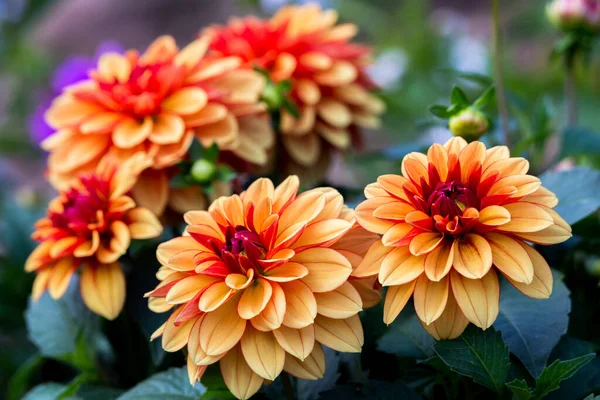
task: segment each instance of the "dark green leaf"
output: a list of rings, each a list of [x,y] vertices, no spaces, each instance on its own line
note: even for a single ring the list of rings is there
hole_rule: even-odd
[[[216,163],[217,160],[219,155],[219,149],[217,144],[213,143],[210,147],[204,149],[203,156],[203,158],[212,163]]]
[[[65,390],[66,390],[67,386],[62,384],[52,382],[48,382],[35,387],[29,392],[24,396],[22,400],[58,400]]]
[[[34,356],[21,365],[9,381],[7,395],[7,400],[16,400],[21,399],[22,395],[29,386],[29,382],[32,376],[39,368],[42,365],[43,359],[39,354]]]
[[[422,398],[409,387],[403,383],[372,380],[364,384],[359,383],[342,385],[337,386],[333,389],[320,393],[319,400],[336,400],[340,399],[349,400],[363,399],[378,400],[394,400],[398,399],[409,400],[417,400]]]
[[[28,337],[40,350],[42,354],[49,357],[58,358],[69,355],[77,350],[78,342],[81,337],[89,347],[95,345],[99,332],[99,317],[88,309],[84,304],[80,296],[78,279],[74,275],[68,289],[61,299],[54,301],[47,292],[36,302],[30,299],[25,316],[28,329]]]
[[[377,341],[377,349],[384,352],[394,354],[398,356],[422,359],[430,357],[435,354],[433,347],[435,341],[424,329],[415,313],[407,313],[403,312],[388,328],[387,332]]]
[[[524,380],[514,380],[505,384],[509,388],[513,395],[514,399],[519,400],[529,400],[532,394],[530,389],[527,384]]]
[[[437,117],[444,119],[449,119],[452,115],[452,113],[448,112],[448,107],[443,105],[431,105],[429,109],[430,112]]]
[[[509,370],[509,352],[503,341],[500,333],[491,328],[484,332],[471,324],[459,338],[453,340],[441,341],[434,345],[434,350],[438,355],[451,369],[460,374],[470,377],[475,381],[497,392],[502,392]]]
[[[480,109],[485,107],[492,103],[493,100],[495,95],[495,87],[492,86],[487,89],[483,92],[481,96],[474,101],[473,106]]]
[[[300,112],[297,107],[289,98],[286,97],[282,99],[283,108],[295,118],[297,119],[301,117]]]
[[[168,370],[154,375],[138,384],[134,387],[119,397],[118,400],[149,400],[153,399],[162,400],[197,400],[206,392],[206,388],[202,384],[197,383],[192,387],[189,382],[186,367],[182,368],[172,368]]]
[[[458,86],[454,86],[451,95],[450,99],[452,104],[455,105],[461,106],[465,106],[469,105],[469,102],[467,97],[465,93]]]
[[[582,398],[587,394],[600,389],[600,359],[596,358],[583,367],[571,377],[561,382],[559,389],[552,392],[547,398],[557,400],[568,398]],[[549,358],[553,361],[557,359],[566,360],[573,359],[597,351],[600,347],[592,343],[581,340],[568,336],[563,336]]]
[[[193,182],[189,179],[187,175],[183,175],[180,174],[176,175],[171,178],[170,185],[172,188],[176,188],[180,189],[189,187]]]
[[[543,371],[551,352],[567,329],[571,307],[570,294],[559,275],[554,272],[554,282],[553,293],[549,299],[541,301],[525,296],[505,279],[501,285],[500,311],[493,328],[501,332],[504,342],[512,353],[520,359],[531,374],[535,377],[539,376]]]
[[[568,127],[563,131],[562,146],[560,157],[561,158],[583,154],[589,154],[596,155],[600,154],[600,134],[589,129],[581,127]]]
[[[570,170],[556,172],[550,171],[545,173],[540,176],[543,186],[555,193],[559,200],[559,204],[553,209],[558,213],[571,225],[581,220],[596,211],[600,206],[600,172],[586,167],[577,167]]]
[[[84,385],[80,387],[74,399],[89,400],[114,400],[118,398],[122,393],[123,391],[112,388],[99,386],[89,385]]]
[[[542,399],[550,392],[559,388],[560,382],[570,377],[574,374],[581,368],[591,361],[596,357],[595,352],[587,355],[581,356],[574,359],[565,361],[557,360],[545,369],[536,381],[536,387],[533,393],[534,399]]]
[[[223,182],[227,182],[233,179],[237,176],[237,173],[230,167],[226,165],[222,164],[217,166],[217,169],[214,178],[214,180]]]
[[[596,400],[600,399],[600,396],[596,396],[593,394],[592,394],[588,395],[588,396],[583,399],[585,400]]]

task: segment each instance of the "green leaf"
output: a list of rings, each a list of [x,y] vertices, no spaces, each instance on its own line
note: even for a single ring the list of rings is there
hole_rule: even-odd
[[[210,147],[204,149],[204,151],[203,158],[212,163],[216,163],[217,160],[219,155],[219,149],[217,144],[213,143]]]
[[[43,359],[38,353],[22,364],[9,380],[7,394],[7,400],[18,400],[29,386],[29,383],[32,376],[41,366],[43,362]]]
[[[294,118],[299,119],[301,116],[300,112],[297,106],[287,97],[284,97],[282,101],[283,108],[294,117]]]
[[[549,399],[555,400],[569,398],[583,398],[587,393],[597,392],[600,387],[600,359],[596,358],[586,365],[570,378],[561,382],[559,389],[550,394]],[[553,361],[558,359],[563,360],[568,360],[572,359],[595,352],[599,349],[598,345],[565,335],[553,351],[550,359]]]
[[[405,357],[421,359],[428,358],[435,354],[433,347],[435,341],[424,329],[415,313],[403,313],[388,327],[386,333],[377,341],[377,349],[384,352],[394,354],[401,357]]]
[[[202,384],[197,383],[192,387],[189,382],[186,367],[182,368],[172,368],[168,370],[154,375],[138,384],[118,398],[118,400],[149,400],[153,399],[162,400],[197,400],[206,393],[206,388]]]
[[[359,383],[339,385],[333,389],[321,393],[318,398],[321,400],[339,400],[337,399],[352,400],[360,399],[393,400],[399,399],[408,400],[417,400],[422,398],[408,386],[401,382],[389,382],[385,381],[371,380],[365,384]]]
[[[534,399],[542,399],[549,393],[559,388],[560,382],[572,376],[581,368],[591,361],[596,357],[595,353],[584,355],[574,359],[563,361],[557,360],[545,369],[536,381],[536,387],[533,393]]]
[[[65,390],[66,390],[67,386],[62,384],[52,382],[48,382],[39,385],[35,387],[24,396],[21,400],[58,400]]]
[[[188,177],[187,175],[186,175],[179,174],[172,177],[170,183],[170,187],[179,189],[186,188],[192,185],[193,183]]]
[[[537,377],[542,373],[548,361],[549,356],[553,349],[567,330],[571,308],[570,293],[558,273],[554,273],[554,282],[553,293],[549,299],[541,301],[527,297],[506,280],[503,280],[501,286],[500,311],[493,328],[501,332],[504,342],[512,353],[521,360],[532,376]]]
[[[514,380],[505,384],[511,391],[515,400],[528,400],[531,398],[532,394],[530,389],[525,381],[526,380]]]
[[[571,225],[583,219],[597,210],[600,206],[600,172],[586,167],[577,167],[570,170],[557,172],[551,171],[545,173],[540,176],[543,186],[555,193],[560,203],[553,209],[558,213]]]
[[[491,104],[495,96],[495,87],[491,86],[482,93],[482,95],[474,101],[473,106],[480,109],[484,108],[490,104]]]
[[[562,134],[562,147],[560,157],[561,158],[583,154],[587,154],[596,155],[600,154],[600,134],[589,129],[581,127],[567,127]]]
[[[455,105],[463,106],[467,106],[470,104],[466,95],[458,86],[454,86],[451,95],[450,99],[452,104]]]
[[[223,182],[227,182],[233,179],[237,176],[237,173],[230,167],[226,165],[222,164],[221,164],[217,166],[216,174],[215,172],[214,180]]]
[[[509,352],[503,341],[500,333],[491,328],[484,332],[471,324],[459,338],[453,340],[441,341],[434,345],[434,349],[438,356],[455,372],[470,377],[476,382],[485,386],[499,393],[503,390],[509,370]]]
[[[120,390],[108,387],[89,385],[82,385],[77,392],[76,396],[71,399],[92,400],[116,400],[123,392]]]
[[[431,105],[429,109],[430,112],[437,117],[444,119],[449,119],[452,115],[452,113],[448,112],[448,107],[443,105]]]
[[[30,299],[25,315],[29,338],[39,349],[42,355],[60,359],[70,355],[77,350],[80,340],[84,340],[86,346],[93,348],[100,334],[99,317],[88,309],[84,304],[79,293],[79,281],[75,275],[71,280],[69,287],[61,299],[54,301],[47,292],[37,302]]]
[[[205,393],[202,395],[201,400],[213,400],[217,399],[226,400],[232,400],[236,398],[228,389],[224,382],[220,369],[216,364],[209,365],[202,377],[202,383],[206,389]],[[275,382],[270,386],[275,386]],[[280,391],[278,395],[282,392]]]

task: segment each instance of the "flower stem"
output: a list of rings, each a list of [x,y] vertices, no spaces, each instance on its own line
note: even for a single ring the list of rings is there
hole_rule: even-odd
[[[575,79],[575,67],[576,49],[573,47],[566,51],[565,58],[565,92],[566,102],[567,122],[568,126],[573,126],[577,124],[577,101]]]
[[[294,389],[291,382],[290,377],[288,373],[282,370],[281,377],[284,389],[285,396],[287,400],[294,400],[295,396]]]
[[[510,146],[508,108],[506,100],[502,71],[502,50],[499,6],[500,0],[492,0],[492,37],[493,55],[494,71],[496,86],[496,93],[497,103],[503,141],[506,146]]]

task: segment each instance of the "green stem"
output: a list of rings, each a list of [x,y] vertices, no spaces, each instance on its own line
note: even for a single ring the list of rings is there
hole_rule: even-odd
[[[567,123],[568,126],[573,126],[577,124],[577,102],[575,78],[575,68],[576,48],[572,47],[565,53],[565,95],[566,101]]]
[[[496,93],[497,103],[503,141],[506,146],[510,146],[509,127],[509,118],[502,72],[502,48],[500,22],[500,13],[499,8],[500,0],[492,0],[492,39],[493,55],[494,71],[496,86]]]

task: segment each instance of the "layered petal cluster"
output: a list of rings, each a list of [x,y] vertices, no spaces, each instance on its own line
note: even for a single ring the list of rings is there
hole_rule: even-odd
[[[147,239],[161,235],[162,227],[156,216],[146,209],[138,206],[128,194],[136,180],[133,165],[143,164],[143,155],[139,154],[118,168],[112,163],[103,161],[93,173],[84,174],[49,204],[47,215],[36,223],[32,238],[40,243],[26,261],[25,270],[36,274],[31,297],[36,301],[47,289],[52,298],[58,299],[65,293],[75,272],[80,269],[80,287],[82,298],[89,309],[108,319],[114,319],[121,311],[125,298],[125,279],[119,259],[128,249],[131,239]]]
[[[259,98],[265,83],[262,76],[249,68],[242,67],[242,60],[237,57],[205,57],[210,38],[203,36],[180,50],[171,36],[159,37],[142,55],[132,49],[124,54],[110,52],[101,56],[96,69],[90,71],[88,80],[66,87],[46,113],[47,122],[57,131],[41,145],[51,152],[49,159],[49,176],[54,185],[62,189],[79,173],[93,170],[107,154],[125,159],[139,152],[145,152],[152,160],[152,167],[140,177],[140,185],[133,195],[159,214],[164,208],[168,199],[168,168],[183,160],[195,136],[205,146],[216,142],[221,149],[232,151],[240,157],[254,163],[263,163],[267,161],[266,151],[273,142],[271,127]],[[145,193],[150,185],[153,196],[136,195],[137,190]]]
[[[292,84],[291,97],[298,109],[300,117],[296,118],[286,110],[282,110],[280,129],[284,146],[294,161],[304,166],[312,166],[318,161],[324,142],[338,149],[347,149],[351,144],[353,134],[357,133],[357,127],[373,127],[379,125],[378,115],[384,111],[384,103],[372,94],[373,86],[363,70],[370,62],[370,47],[351,43],[351,39],[357,34],[357,27],[352,24],[337,24],[338,14],[333,10],[323,10],[316,4],[283,6],[271,19],[263,20],[252,17],[231,20],[228,25],[209,28],[207,32],[213,39],[210,47],[214,53],[223,56],[238,56],[248,63],[265,71],[274,82],[290,80]]]
[[[224,381],[237,398],[248,398],[258,391],[264,380],[272,381],[284,370],[302,379],[317,379],[323,376],[325,363],[322,345],[344,352],[359,352],[363,343],[363,332],[358,313],[364,307],[376,304],[379,300],[379,291],[374,279],[348,279],[368,249],[379,238],[358,225],[351,210],[344,207],[341,195],[331,188],[318,188],[297,195],[299,180],[293,175],[276,188],[269,179],[256,180],[243,194],[218,198],[207,211],[192,211],[184,214],[188,225],[184,235],[161,244],[156,253],[162,266],[156,275],[162,282],[148,294],[150,308],[157,313],[173,310],[166,323],[157,330],[154,337],[161,336],[164,350],[173,352],[187,346],[189,376],[192,383],[199,379],[208,365],[219,362]]]
[[[380,283],[388,287],[384,308],[384,322],[391,324],[412,296],[417,314],[426,330],[438,340],[458,337],[470,322],[484,329],[492,325],[499,311],[499,288],[498,273],[502,274],[521,292],[533,298],[548,298],[552,290],[552,273],[546,261],[530,244],[549,245],[562,242],[571,237],[571,228],[553,209],[558,201],[553,193],[541,186],[540,179],[527,174],[529,163],[524,158],[510,157],[508,147],[499,146],[488,149],[480,142],[467,143],[463,138],[453,138],[443,145],[433,144],[426,154],[409,153],[402,162],[402,175],[383,175],[365,189],[366,200],[356,208],[356,218],[363,227],[382,236],[370,249],[353,275],[360,277],[377,275]]]

